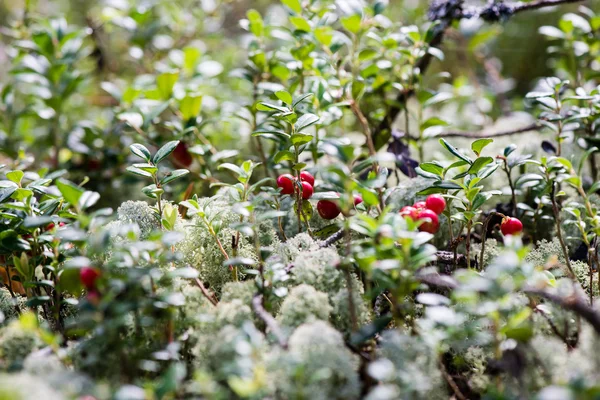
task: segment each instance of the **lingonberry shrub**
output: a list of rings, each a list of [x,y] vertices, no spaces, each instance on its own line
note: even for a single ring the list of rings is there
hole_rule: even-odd
[[[471,4],[448,0],[409,4],[386,1],[285,0],[245,1],[55,1],[50,8],[33,1],[0,4],[0,272],[0,398],[230,399],[537,398],[594,398],[600,390],[595,357],[600,329],[597,301],[600,290],[597,249],[600,230],[597,157],[600,129],[599,47],[600,26],[597,1],[549,0]]]

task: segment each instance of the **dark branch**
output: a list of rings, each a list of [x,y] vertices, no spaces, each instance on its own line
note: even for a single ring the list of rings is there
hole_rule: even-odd
[[[262,304],[263,296],[257,293],[252,299],[252,303],[253,309],[256,315],[263,320],[270,331],[274,334],[277,339],[280,346],[285,349],[287,348],[287,340],[275,318],[269,313],[265,309]]]
[[[541,8],[561,5],[564,4],[581,2],[583,0],[537,0],[539,1],[527,2],[529,3],[519,2],[514,5],[513,13],[530,10],[540,9]]]
[[[600,335],[600,314],[593,308],[581,296],[573,295],[565,297],[540,289],[527,288],[523,291],[529,295],[537,296],[556,304],[563,308],[574,312],[590,323],[596,332]]]
[[[328,247],[334,244],[338,241],[342,239],[344,235],[344,229],[340,229],[325,240],[321,243],[320,247],[323,248]]]

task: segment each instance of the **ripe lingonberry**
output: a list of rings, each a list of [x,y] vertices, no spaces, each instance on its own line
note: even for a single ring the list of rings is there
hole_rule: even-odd
[[[333,201],[329,200],[320,200],[317,204],[317,210],[319,214],[323,219],[330,220],[336,218],[340,214],[341,210],[337,203]]]
[[[501,231],[503,235],[512,235],[521,233],[523,229],[523,225],[519,219],[512,217],[506,217],[502,220],[501,227]]]
[[[97,279],[100,277],[100,272],[98,269],[91,267],[83,267],[80,271],[80,279],[83,285],[89,290],[95,288]]]
[[[446,206],[446,202],[445,200],[441,195],[437,194],[432,194],[427,197],[426,200],[425,205],[426,203],[426,208],[431,210],[433,211],[438,215],[442,214]]]
[[[426,207],[426,202],[424,201],[418,201],[413,204],[413,207],[417,209],[425,209]]]
[[[315,179],[313,175],[306,171],[302,171],[300,174],[300,180],[303,181],[307,182],[312,186],[314,186]]]
[[[424,232],[433,233],[437,232],[439,225],[439,220],[437,214],[432,210],[424,209],[418,212],[417,219],[425,221],[419,226],[419,230]]]
[[[361,195],[357,194],[353,196],[354,200],[354,205],[357,206],[357,205],[362,203],[363,201],[363,199]]]
[[[294,192],[294,186],[295,178],[290,174],[281,174],[277,179],[277,186],[282,189],[281,193],[284,194],[293,194]]]
[[[400,215],[404,217],[410,216],[413,221],[417,221],[418,212],[420,211],[416,208],[411,206],[404,206],[400,211]]]
[[[312,197],[314,190],[312,185],[305,181],[303,181],[302,183],[301,181],[302,189],[302,198],[305,200],[310,198],[311,197]]]
[[[187,144],[181,140],[173,152],[173,156],[178,164],[185,167],[189,167],[193,161],[192,155],[189,153]]]

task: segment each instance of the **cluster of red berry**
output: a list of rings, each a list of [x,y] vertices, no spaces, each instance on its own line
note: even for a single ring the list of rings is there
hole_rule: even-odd
[[[300,173],[301,193],[303,199],[308,199],[313,196],[314,191],[314,187],[313,189],[315,179],[308,171],[303,171]],[[281,174],[277,179],[277,186],[282,189],[281,193],[290,195],[294,193],[296,184],[296,178],[290,174]]]
[[[330,220],[335,218],[341,213],[341,209],[337,201],[333,200],[320,200],[317,204],[317,210],[319,214],[323,219]],[[355,206],[363,202],[362,196],[358,195],[353,195]]]
[[[419,220],[424,222],[419,226],[419,230],[430,233],[436,233],[439,228],[439,220],[438,216],[443,212],[446,206],[446,200],[440,195],[434,194],[427,197],[425,201],[420,201],[413,204],[413,206],[405,206],[400,210],[400,214],[404,217],[409,217],[415,221]]]
[[[324,219],[330,220],[336,218],[341,213],[341,209],[336,200],[320,200],[317,204],[317,210],[320,216]],[[314,184],[315,180],[311,173],[303,170],[300,174],[301,193],[304,200],[311,198],[314,193]],[[277,179],[277,186],[282,189],[280,193],[290,195],[294,193],[297,182],[297,178],[296,178],[290,174],[282,174]],[[363,202],[361,195],[354,195],[354,204],[355,206]]]

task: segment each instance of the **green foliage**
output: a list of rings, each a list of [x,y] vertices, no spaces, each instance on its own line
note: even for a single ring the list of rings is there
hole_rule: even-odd
[[[0,399],[56,398],[139,399],[299,399],[596,398],[599,390],[597,346],[600,335],[598,252],[600,225],[597,155],[600,144],[600,21],[595,0],[585,6],[534,14],[557,2],[472,4],[437,2],[410,5],[386,1],[169,1],[69,2],[58,0],[48,9],[33,1],[0,3],[0,306]],[[399,211],[433,194],[441,194],[446,201],[436,234],[424,232],[423,220]],[[521,220],[525,230],[505,236],[501,225],[509,217]],[[283,194],[275,182],[282,174],[292,174],[293,189]],[[323,204],[337,209],[333,220],[319,214]],[[307,196],[301,179],[310,179],[314,194]],[[509,24],[488,24],[523,13]],[[537,30],[547,43],[525,33]],[[506,45],[507,36],[521,43]]]

